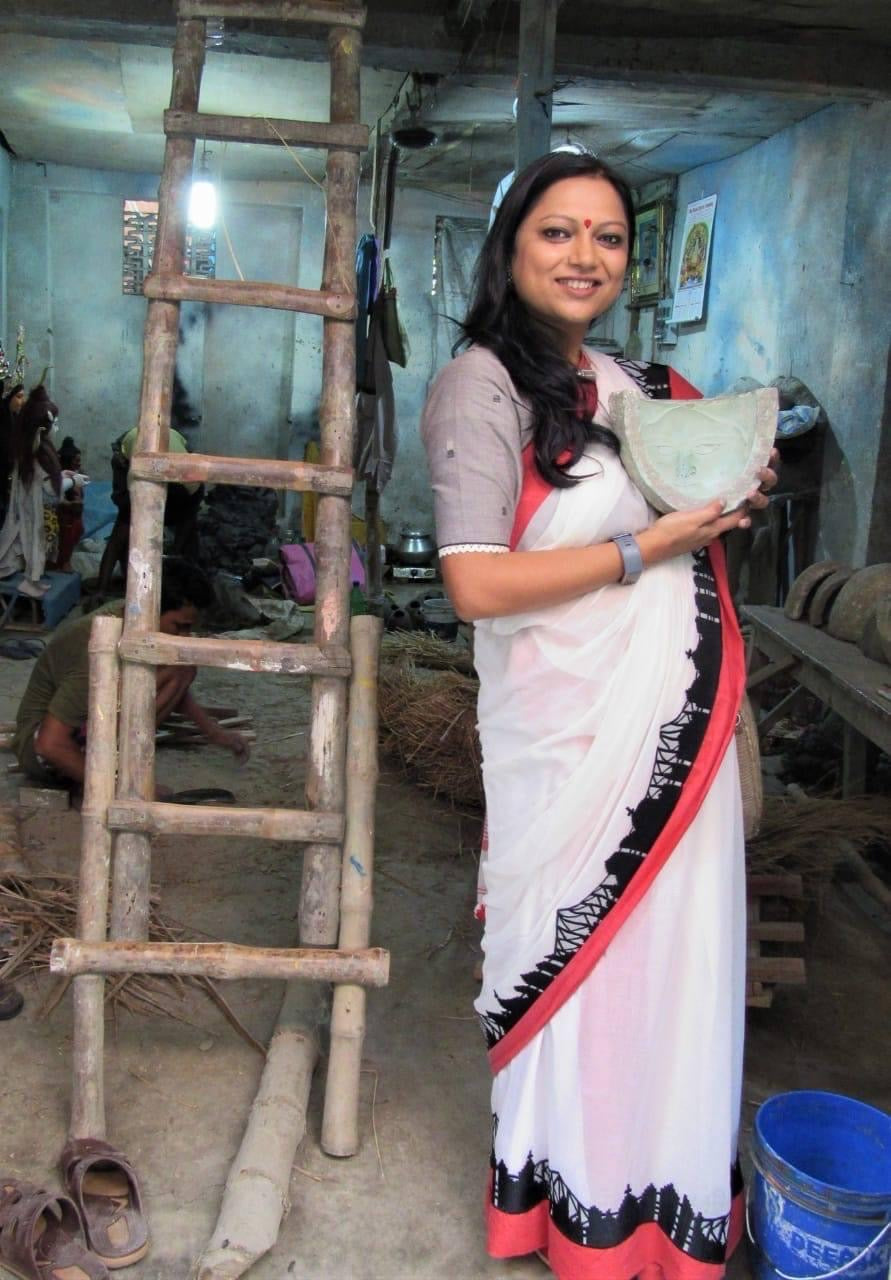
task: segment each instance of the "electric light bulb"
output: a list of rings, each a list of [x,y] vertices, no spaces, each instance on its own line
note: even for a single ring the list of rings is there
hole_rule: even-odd
[[[189,221],[191,225],[199,229],[210,229],[215,225],[216,215],[216,190],[214,185],[207,177],[198,177],[192,183],[189,206]]]

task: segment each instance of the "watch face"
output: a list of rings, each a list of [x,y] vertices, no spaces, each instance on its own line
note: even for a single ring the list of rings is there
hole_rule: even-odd
[[[620,441],[622,464],[651,505],[661,512],[686,509],[721,498],[727,511],[739,505],[758,482],[758,471],[767,464],[776,432],[779,397],[775,388],[762,388],[745,394],[686,401],[651,400],[629,391],[610,396],[610,422]]]

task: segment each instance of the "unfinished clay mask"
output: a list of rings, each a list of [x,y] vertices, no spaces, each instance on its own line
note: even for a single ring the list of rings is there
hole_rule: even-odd
[[[632,479],[653,507],[663,513],[701,505],[716,498],[723,498],[725,512],[739,505],[758,483],[758,471],[767,464],[776,432],[778,401],[776,388],[764,388],[742,394],[687,401],[649,400],[629,391],[610,396],[611,423],[620,441],[622,462]]]

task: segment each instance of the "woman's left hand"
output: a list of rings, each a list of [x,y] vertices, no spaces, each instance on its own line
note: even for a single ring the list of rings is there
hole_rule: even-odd
[[[766,508],[769,503],[769,491],[777,485],[778,479],[777,468],[779,464],[779,452],[775,447],[771,452],[768,466],[759,471],[760,485],[747,495],[747,504],[751,510],[758,510]]]

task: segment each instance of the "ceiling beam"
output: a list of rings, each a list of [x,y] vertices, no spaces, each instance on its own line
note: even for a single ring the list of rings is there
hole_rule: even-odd
[[[558,31],[555,44],[556,76],[577,76],[605,81],[637,81],[667,86],[805,93],[862,101],[888,97],[891,92],[891,50],[877,42],[831,38],[773,41],[732,37],[631,36],[611,33],[603,25],[594,36]],[[448,34],[443,18],[420,13],[372,10],[368,14],[363,51],[363,65],[448,75],[452,72],[515,75],[519,51],[516,34],[505,30],[500,39],[484,36],[469,53],[460,38]],[[0,34],[28,34],[58,38],[172,46],[175,28],[171,25],[68,18],[21,13],[0,15]],[[273,36],[257,31],[226,30],[222,50],[313,61],[327,61],[325,41],[297,35]]]
[[[515,171],[519,174],[529,163],[550,150],[553,92],[555,73],[555,43],[558,0],[521,0],[518,62],[517,67],[517,122],[515,148]]]

